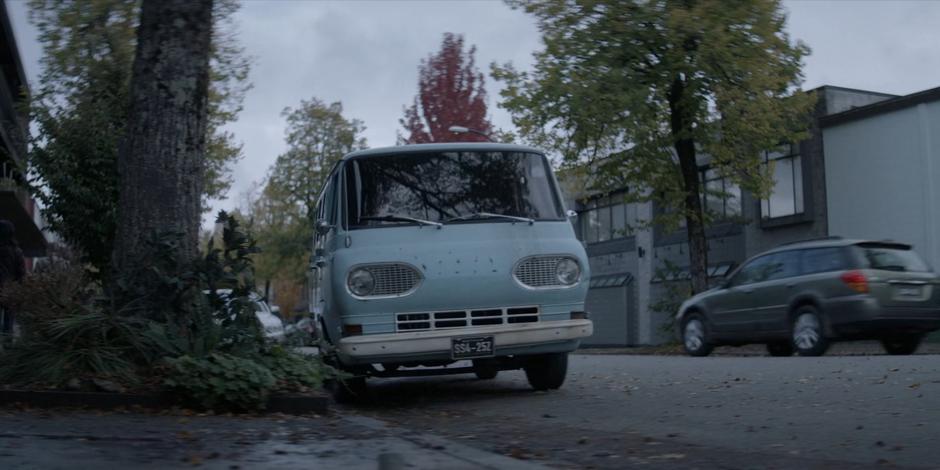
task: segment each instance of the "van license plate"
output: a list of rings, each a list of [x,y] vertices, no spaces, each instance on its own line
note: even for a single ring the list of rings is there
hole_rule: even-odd
[[[478,337],[472,337],[456,338],[452,339],[452,359],[461,359],[487,357],[492,357],[494,354],[494,345],[493,336],[482,336]]]

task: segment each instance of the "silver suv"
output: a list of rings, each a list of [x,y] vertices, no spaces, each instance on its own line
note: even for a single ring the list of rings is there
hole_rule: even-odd
[[[803,356],[823,355],[833,340],[878,339],[889,354],[911,354],[916,350],[926,334],[940,328],[940,279],[908,245],[890,242],[851,240],[831,237],[824,239],[801,242],[782,246],[751,258],[728,276],[720,286],[689,298],[681,306],[676,318],[680,338],[687,353],[693,356],[707,356],[714,346],[765,343],[772,356],[790,356],[794,351]]]

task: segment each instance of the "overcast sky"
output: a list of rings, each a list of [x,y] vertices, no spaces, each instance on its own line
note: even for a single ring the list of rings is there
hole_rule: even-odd
[[[394,145],[404,104],[410,103],[417,91],[417,67],[420,60],[439,48],[443,32],[463,33],[467,43],[477,45],[476,63],[486,73],[490,63],[511,61],[522,69],[531,66],[531,55],[541,44],[532,18],[495,0],[435,1],[348,1],[246,0],[237,17],[241,40],[254,62],[250,79],[254,87],[247,95],[240,119],[229,128],[244,145],[244,158],[234,169],[235,183],[227,200],[217,204],[217,208],[229,208],[252,183],[262,179],[267,169],[284,148],[284,123],[280,110],[310,97],[343,102],[346,117],[362,119],[367,127],[365,135],[371,147]],[[940,86],[940,1],[897,1],[804,0],[784,2],[789,15],[788,29],[792,37],[802,40],[813,49],[805,65],[806,89],[826,84],[898,94],[905,94]],[[25,0],[7,0],[19,48],[31,84],[39,74],[40,49],[34,28],[28,23]],[[508,115],[498,108],[498,87],[487,79],[489,112],[496,127],[512,128]]]

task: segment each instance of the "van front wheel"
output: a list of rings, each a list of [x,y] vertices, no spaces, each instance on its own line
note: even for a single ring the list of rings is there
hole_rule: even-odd
[[[553,353],[540,355],[529,358],[524,367],[527,379],[532,388],[538,391],[560,388],[564,382],[567,374],[568,358],[568,353]]]

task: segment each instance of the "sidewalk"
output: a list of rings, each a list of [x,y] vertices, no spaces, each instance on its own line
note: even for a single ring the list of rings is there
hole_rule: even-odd
[[[476,449],[440,437],[389,426],[378,420],[352,415],[298,417],[294,416],[198,416],[68,411],[23,411],[0,408],[0,469],[33,468],[53,469],[120,468],[162,469],[169,468],[242,469],[250,468],[374,470],[425,469],[489,469],[532,470],[545,468],[539,465]]]

